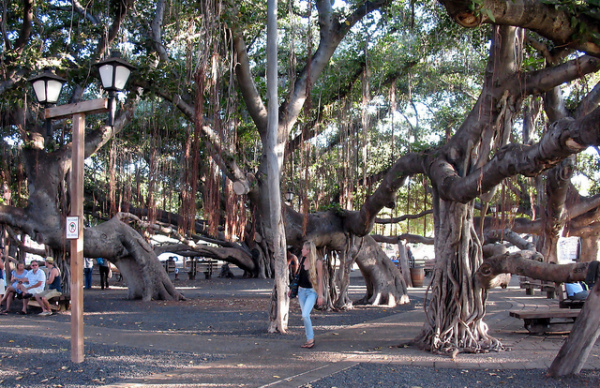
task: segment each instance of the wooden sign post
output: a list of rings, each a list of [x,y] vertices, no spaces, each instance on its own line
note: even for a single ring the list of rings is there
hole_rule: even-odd
[[[73,363],[80,363],[84,361],[83,309],[83,250],[84,246],[83,231],[83,205],[85,142],[85,114],[108,112],[108,99],[96,99],[78,103],[63,105],[46,109],[46,119],[53,119],[73,117],[72,154],[71,189],[72,196],[71,213],[66,226],[66,236],[71,238],[70,270],[71,274],[71,359]]]

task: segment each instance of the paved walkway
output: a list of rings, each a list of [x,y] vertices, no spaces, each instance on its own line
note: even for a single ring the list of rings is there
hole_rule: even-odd
[[[513,285],[505,290],[492,290],[489,297],[487,322],[491,334],[512,350],[498,353],[476,354],[459,354],[453,359],[406,347],[394,346],[412,340],[420,331],[424,317],[423,311],[412,311],[395,315],[323,334],[318,334],[315,348],[310,350],[299,348],[297,339],[290,339],[285,336],[270,338],[246,336],[204,336],[176,333],[153,333],[85,326],[86,341],[152,349],[177,350],[188,352],[216,353],[225,356],[222,360],[189,367],[166,373],[120,383],[112,387],[131,387],[153,385],[170,386],[235,387],[298,387],[361,363],[385,363],[399,365],[433,366],[437,368],[484,369],[547,369],[566,339],[566,335],[528,335],[521,320],[509,316],[508,310],[545,309],[556,307],[558,301],[539,296],[526,296],[524,291]],[[42,329],[55,335],[68,336],[70,329],[68,324],[45,325],[43,319],[27,319],[32,329]],[[600,344],[595,344],[585,368],[600,370]],[[426,289],[409,289],[409,295],[423,297]]]

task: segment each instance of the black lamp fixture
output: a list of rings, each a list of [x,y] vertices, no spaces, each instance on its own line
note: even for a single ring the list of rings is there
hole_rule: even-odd
[[[285,193],[285,198],[287,202],[291,204],[291,203],[294,198],[295,193],[293,191],[289,190]]]
[[[112,50],[110,57],[93,65],[98,67],[103,88],[109,93],[109,125],[113,127],[116,110],[116,93],[123,90],[131,73],[135,68],[135,66],[131,65],[121,58],[120,52]]]
[[[55,74],[52,68],[45,68],[43,73],[28,80],[32,85],[38,102],[46,107],[49,105],[57,103],[62,87],[66,83],[65,79]]]
[[[55,74],[52,68],[45,68],[43,72],[39,75],[32,77],[27,81],[32,84],[37,101],[46,108],[57,103],[63,86],[67,80]],[[49,136],[51,132],[51,123],[49,119],[45,119],[46,131],[46,135]]]

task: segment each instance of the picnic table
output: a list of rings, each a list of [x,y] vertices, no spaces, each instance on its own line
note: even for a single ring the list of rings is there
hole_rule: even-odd
[[[570,332],[571,329],[581,310],[579,309],[574,309],[555,308],[551,309],[541,309],[531,310],[511,311],[509,312],[510,316],[520,319],[523,319],[525,328],[532,334],[552,334]]]

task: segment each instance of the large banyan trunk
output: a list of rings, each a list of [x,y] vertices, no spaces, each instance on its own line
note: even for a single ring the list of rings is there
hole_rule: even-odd
[[[88,257],[102,257],[114,263],[122,274],[128,286],[128,299],[157,300],[176,300],[183,299],[183,295],[176,290],[149,243],[135,230],[116,217],[95,227],[85,229],[84,238],[84,254]]]
[[[488,335],[487,325],[483,322],[487,292],[476,282],[475,272],[482,263],[483,257],[481,245],[473,224],[473,205],[439,200],[435,213],[435,242],[436,264],[430,287],[431,299],[425,303],[426,320],[422,332],[415,341],[421,347],[434,352],[454,353],[459,352],[480,352],[490,350],[499,350],[502,346],[499,341]]]
[[[380,247],[378,243],[370,236],[366,236],[361,239],[355,239],[356,262],[365,280],[367,291],[365,296],[354,303],[358,304],[385,305],[391,307],[401,304],[409,303],[406,285],[402,275],[397,267],[387,256]]]
[[[101,257],[115,263],[124,276],[129,288],[129,298],[146,300],[157,299],[179,299],[183,297],[173,286],[152,248],[139,233],[116,217],[95,227],[84,229],[84,256],[94,258]],[[56,251],[64,251],[68,245],[64,235],[64,218],[63,214],[68,206],[65,180],[70,164],[66,148],[60,151],[49,153],[39,149],[28,149],[24,152],[29,180],[29,197],[27,207],[23,210],[24,214],[17,220],[8,220],[8,224],[13,224],[23,230],[35,240],[42,243]],[[70,273],[65,271],[65,277]],[[65,278],[65,283],[70,280]]]

